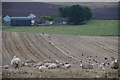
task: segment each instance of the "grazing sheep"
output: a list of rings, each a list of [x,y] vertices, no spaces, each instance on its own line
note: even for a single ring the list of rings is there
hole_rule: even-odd
[[[44,63],[43,65],[47,67],[51,65],[53,63]]]
[[[65,65],[62,63],[60,63],[55,65],[57,65],[57,68],[60,68]]]
[[[11,61],[11,66],[15,68],[15,69],[20,67],[21,65],[21,59],[16,57],[15,55]]]
[[[62,68],[60,67],[64,66],[64,64],[57,60],[55,62],[57,66],[57,68]]]
[[[71,58],[73,58],[73,56],[68,57]]]
[[[26,63],[27,62],[23,62],[22,61],[21,66],[32,67]]]
[[[42,72],[46,70],[48,68],[45,66],[40,66],[38,69]]]
[[[61,62],[57,60],[56,59],[55,63],[58,64]]]
[[[80,67],[81,65],[82,69],[93,69],[93,65],[89,64],[85,65],[81,64]]]
[[[36,61],[33,60],[26,60],[26,63],[32,63]]]
[[[57,68],[57,65],[54,63],[53,63],[49,65],[48,68],[49,69],[53,69]]]
[[[71,64],[64,64],[65,68],[67,68],[67,69],[71,67]]]
[[[9,67],[9,65],[3,65],[5,66],[1,66],[1,68],[8,69]]]
[[[110,65],[112,69],[118,69],[119,67],[118,61],[115,59],[116,60],[112,61]]]
[[[84,66],[82,65],[84,64],[80,64],[80,67]]]
[[[102,70],[105,70],[104,66],[103,68],[102,66]]]
[[[42,62],[38,62],[40,63],[35,64],[34,67],[41,66],[44,64]]]
[[[105,65],[101,64],[97,67],[103,70],[105,70],[104,66]]]
[[[101,64],[104,66],[106,66],[106,64],[104,63]]]

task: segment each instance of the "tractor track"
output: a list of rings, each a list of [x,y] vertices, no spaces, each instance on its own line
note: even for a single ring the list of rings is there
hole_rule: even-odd
[[[110,36],[106,37],[86,36],[82,36],[64,35],[50,34],[32,33],[13,32],[7,32],[3,31],[2,34],[2,65],[10,65],[10,62],[14,55],[15,56],[19,57],[22,61],[30,60],[34,60],[36,62],[31,64],[33,65],[31,67],[22,67],[20,71],[18,74],[14,74],[14,71],[9,70],[3,70],[3,76],[6,77],[4,74],[10,73],[11,71],[11,74],[7,75],[8,76],[13,77],[12,73],[13,74],[15,75],[14,77],[30,77],[35,78],[36,76],[40,78],[39,74],[42,74],[37,70],[34,69],[33,66],[35,64],[39,62],[43,62],[44,60],[48,60],[53,61],[57,60],[63,63],[66,62],[70,63],[72,66],[70,70],[58,69],[52,71],[52,70],[48,73],[45,74],[43,73],[43,77],[48,75],[53,77],[54,76],[62,76],[66,77],[68,76],[70,78],[75,76],[78,77],[87,77],[85,76],[92,77],[101,74],[105,74],[100,72],[102,71],[96,68],[94,69],[95,71],[88,72],[86,75],[86,70],[82,70],[80,67],[81,61],[85,64],[86,64],[90,61],[89,60],[87,57],[91,56],[91,61],[92,65],[94,63],[93,59],[96,59],[98,62],[103,63],[106,56],[108,58],[108,62],[111,62],[111,57],[113,57],[116,59],[118,58],[117,43],[117,37]],[[107,72],[112,69],[107,68],[109,69],[106,68],[106,72]],[[28,75],[32,73],[34,76]],[[21,74],[24,73],[26,72],[29,74]],[[100,57],[95,57],[98,56]]]

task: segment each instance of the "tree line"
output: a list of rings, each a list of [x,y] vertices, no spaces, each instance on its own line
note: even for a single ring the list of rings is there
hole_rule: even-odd
[[[60,17],[64,17],[68,18],[68,24],[78,25],[83,23],[85,21],[89,20],[92,16],[91,10],[87,7],[85,7],[78,5],[72,5],[74,6],[71,6],[67,7],[69,6],[65,7],[59,7],[59,9],[58,9]]]

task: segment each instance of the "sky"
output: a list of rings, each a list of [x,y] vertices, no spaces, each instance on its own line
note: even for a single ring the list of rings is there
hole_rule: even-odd
[[[5,2],[119,2],[120,0],[43,0],[45,1],[41,0],[0,0],[0,1]]]

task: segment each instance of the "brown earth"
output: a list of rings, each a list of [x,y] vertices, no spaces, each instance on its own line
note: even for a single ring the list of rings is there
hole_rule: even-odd
[[[116,2],[52,2],[54,3],[50,2],[48,3],[40,2],[3,2],[2,5],[2,15],[3,17],[7,15],[12,16],[27,16],[32,13],[33,14],[35,14],[37,16],[50,16],[50,15],[58,13],[58,9],[59,7],[70,6],[75,4],[79,4],[83,6],[89,6],[87,7],[91,8],[92,15],[92,19],[108,19],[112,20],[116,19],[114,20],[118,19],[118,3]]]
[[[107,77],[112,78],[117,78],[118,76],[118,70],[114,70],[109,67],[111,66],[107,66],[106,65],[105,70],[99,69],[97,66],[97,64],[93,66],[94,68],[89,70],[83,69],[80,67],[81,61],[80,63],[81,59],[85,65],[86,64],[89,62],[87,58],[89,56],[91,56],[92,59],[96,59],[96,60],[101,63],[106,61],[104,59],[106,56],[108,59],[107,61],[111,62],[111,57],[114,57],[116,60],[118,57],[118,37],[112,36],[107,36],[103,37],[97,36],[83,36],[63,35],[48,34],[34,33],[26,33],[8,32],[3,32],[3,36],[2,51],[3,54],[2,59],[2,65],[10,65],[10,62],[13,56],[15,55],[18,57],[23,61],[29,60],[33,60],[36,62],[29,64],[32,66],[30,67],[22,67],[18,70],[15,71],[13,68],[3,69],[1,70],[3,71],[2,76],[4,78],[93,78],[97,77],[97,78],[101,77],[103,78]],[[45,61],[43,60],[49,60],[53,61],[58,60],[64,63],[65,62],[69,62],[72,66],[71,68],[67,69],[47,69],[46,71],[42,72],[36,69],[34,69],[33,65],[41,61]],[[74,58],[70,58],[71,55]],[[94,63],[92,60],[91,63]],[[98,58],[95,56],[99,56]],[[83,57],[82,55],[83,53]]]

